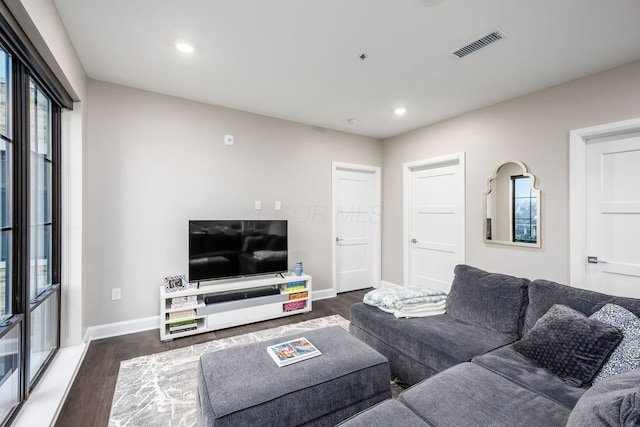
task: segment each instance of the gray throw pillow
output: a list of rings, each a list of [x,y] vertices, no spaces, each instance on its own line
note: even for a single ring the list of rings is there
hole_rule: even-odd
[[[525,337],[513,345],[514,349],[537,364],[560,378],[569,385],[579,387],[589,383],[613,350],[618,345],[622,338],[622,333],[616,328],[596,320],[590,319],[583,314],[564,305],[553,305],[535,324]]]
[[[527,287],[530,281],[526,279],[498,273],[491,273],[466,265],[457,265],[454,270],[454,280],[446,302],[446,314],[467,323],[492,331],[510,335],[514,340],[518,338],[523,324],[527,301]]]
[[[616,304],[607,304],[589,317],[591,318],[616,327],[623,333],[623,339],[611,354],[600,370],[592,380],[593,385],[606,378],[635,369],[640,368],[640,319],[628,310]]]

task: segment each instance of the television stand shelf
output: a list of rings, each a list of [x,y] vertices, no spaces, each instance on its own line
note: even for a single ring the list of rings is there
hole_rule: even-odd
[[[162,341],[169,341],[176,338],[297,314],[312,311],[312,277],[304,274],[300,276],[291,275],[268,277],[221,280],[206,285],[202,284],[197,288],[167,293],[164,286],[160,287],[160,336]],[[277,288],[268,295],[256,296],[263,288]],[[221,300],[207,304],[204,299],[208,297],[212,300]],[[229,293],[234,295],[230,300],[226,300]]]

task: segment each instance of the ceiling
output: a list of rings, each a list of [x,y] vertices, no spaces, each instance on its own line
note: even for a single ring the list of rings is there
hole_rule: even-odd
[[[254,113],[377,138],[387,138],[473,110],[640,59],[640,1],[630,0],[219,0],[53,0],[89,77],[90,78]],[[449,54],[499,28],[507,37],[460,60]],[[195,47],[195,53],[183,54],[174,47],[178,41],[187,41]],[[402,116],[394,115],[394,109],[403,106],[408,111]]]

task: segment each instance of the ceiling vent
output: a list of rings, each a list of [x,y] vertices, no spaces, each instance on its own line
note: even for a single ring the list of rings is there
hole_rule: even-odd
[[[475,52],[490,45],[507,37],[506,34],[499,30],[496,30],[482,37],[455,51],[451,52],[451,54],[458,58],[462,58]]]

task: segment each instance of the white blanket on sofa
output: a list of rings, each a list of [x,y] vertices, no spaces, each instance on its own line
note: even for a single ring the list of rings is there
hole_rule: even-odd
[[[386,312],[392,313],[397,317],[420,317],[444,314],[447,294],[441,290],[417,287],[408,287],[400,289],[376,289],[364,295],[363,302],[369,305],[375,306]]]

